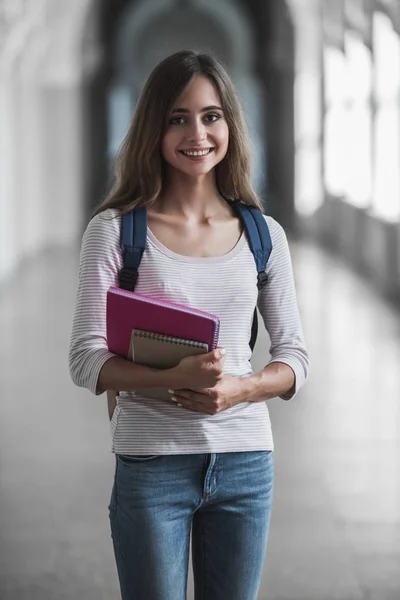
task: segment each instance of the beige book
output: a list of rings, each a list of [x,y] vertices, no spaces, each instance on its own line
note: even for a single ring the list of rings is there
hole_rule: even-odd
[[[178,338],[140,330],[133,330],[132,332],[129,356],[136,363],[159,369],[165,369],[172,368],[178,365],[183,358],[208,352],[208,346],[206,343]],[[165,388],[144,388],[135,390],[136,393],[145,396],[158,399],[169,400],[171,396]]]
[[[133,360],[137,363],[155,368],[163,369],[172,368],[178,365],[181,360],[185,357],[208,352],[208,345],[204,343],[161,335],[139,330],[132,330],[131,341],[129,351],[127,358]],[[145,388],[135,390],[136,393],[148,397],[163,400],[170,400],[170,395],[166,389],[162,388]],[[120,392],[108,390],[107,392],[108,410],[110,420],[116,407],[116,397]]]

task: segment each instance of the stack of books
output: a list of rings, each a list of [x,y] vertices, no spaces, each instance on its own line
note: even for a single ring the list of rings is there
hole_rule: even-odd
[[[149,297],[112,286],[107,292],[107,340],[109,350],[118,355],[132,360],[138,364],[160,369],[174,368],[185,357],[209,352],[217,347],[220,323],[218,316],[191,307]],[[153,398],[168,400],[170,397],[166,389],[147,389],[134,391]]]

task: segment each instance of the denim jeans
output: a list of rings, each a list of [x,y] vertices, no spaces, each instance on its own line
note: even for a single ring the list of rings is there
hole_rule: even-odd
[[[256,600],[264,562],[271,508],[273,484],[273,453],[268,451],[211,454],[144,456],[116,456],[115,478],[109,510],[114,549],[123,600],[186,600],[190,539],[192,535],[192,554],[195,594],[195,600]]]

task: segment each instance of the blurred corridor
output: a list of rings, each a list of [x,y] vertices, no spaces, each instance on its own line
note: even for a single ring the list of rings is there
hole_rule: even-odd
[[[110,183],[112,160],[123,138],[148,71],[164,56],[184,47],[211,50],[226,62],[240,93],[253,145],[255,187],[266,200],[266,209],[289,233],[299,303],[312,365],[310,381],[291,404],[275,399],[269,403],[276,445],[276,494],[268,552],[259,600],[399,600],[400,591],[400,0],[121,0],[0,0],[0,600],[117,600],[119,596],[107,512],[113,473],[105,398],[74,387],[68,375],[67,357],[82,231]],[[262,330],[254,354],[254,369],[261,369],[268,360],[269,339]],[[187,599],[193,600],[191,580]]]

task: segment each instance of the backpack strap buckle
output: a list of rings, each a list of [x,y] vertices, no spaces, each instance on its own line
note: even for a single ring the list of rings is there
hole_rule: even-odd
[[[123,266],[119,272],[119,287],[130,291],[134,291],[138,278],[138,270],[142,256],[146,247],[147,231],[147,213],[145,207],[139,207],[134,210],[123,214],[121,218],[121,229],[120,240],[123,262]]]
[[[122,267],[119,272],[119,286],[123,289],[127,290],[132,291],[134,290],[137,282],[138,276],[138,267]]]
[[[262,272],[258,272],[257,279],[257,286],[259,291],[267,284],[268,280],[268,276],[266,272],[264,271],[260,271]]]

